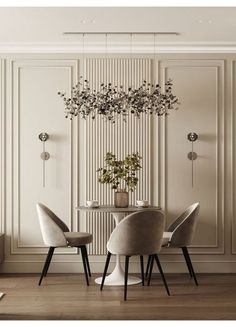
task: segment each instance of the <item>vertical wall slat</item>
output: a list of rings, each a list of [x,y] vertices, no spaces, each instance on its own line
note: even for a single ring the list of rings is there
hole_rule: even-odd
[[[142,169],[138,175],[139,179],[138,186],[135,192],[130,193],[130,204],[134,205],[137,199],[146,199],[150,201],[150,186],[151,182],[149,173],[151,157],[150,148],[150,118],[145,115],[139,119],[130,115],[125,123],[119,115],[115,124],[106,121],[100,116],[93,120],[89,117],[86,121],[86,137],[87,141],[86,148],[86,164],[87,168],[86,199],[97,199],[100,204],[113,204],[114,198],[113,192],[109,186],[100,184],[97,180],[98,176],[96,170],[103,165],[106,152],[111,151],[121,159],[130,153],[139,152],[142,157]],[[118,86],[123,85],[126,91],[131,84],[136,87],[140,86],[144,80],[150,81],[150,59],[116,59],[112,58],[100,59],[90,59],[86,59],[84,76],[89,81],[91,89],[100,89],[100,84],[104,82],[105,84],[110,82],[114,85]],[[102,255],[106,254],[106,243],[115,225],[112,217],[106,213],[87,213],[86,218],[86,230],[94,235],[94,240],[93,244],[89,246],[89,253],[93,255]]]

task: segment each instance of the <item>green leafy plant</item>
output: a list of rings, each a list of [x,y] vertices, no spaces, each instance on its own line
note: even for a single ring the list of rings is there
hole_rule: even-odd
[[[105,167],[100,168],[96,171],[101,173],[98,178],[99,182],[103,184],[111,184],[111,188],[117,190],[122,184],[122,190],[124,187],[126,191],[134,191],[138,182],[137,172],[142,168],[140,164],[142,157],[137,153],[130,154],[126,156],[124,160],[117,160],[116,156],[110,152],[107,152],[105,158]]]

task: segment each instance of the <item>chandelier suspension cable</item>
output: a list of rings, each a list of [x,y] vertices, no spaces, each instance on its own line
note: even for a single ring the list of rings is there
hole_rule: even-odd
[[[159,79],[160,78],[156,78],[156,74],[157,68],[158,67],[156,61],[156,33],[154,33],[154,58],[153,65],[155,80],[153,81],[155,85]]]
[[[142,84],[137,86],[132,76],[136,77],[135,69],[135,65],[133,65],[133,34],[131,31],[130,36],[130,65],[128,65],[129,69],[127,73],[131,72],[130,80],[131,85],[128,85],[128,91],[124,89],[123,85],[114,85],[109,81],[100,83],[101,88],[97,90],[91,89],[89,81],[85,78],[86,70],[84,60],[84,45],[85,33],[81,33],[83,36],[83,54],[82,58],[83,62],[83,76],[80,76],[80,81],[72,89],[71,97],[66,97],[66,92],[58,92],[58,95],[63,99],[65,106],[65,116],[71,119],[76,116],[80,116],[85,119],[91,115],[93,120],[100,115],[108,121],[115,123],[117,115],[121,115],[125,121],[128,114],[130,113],[139,119],[143,113],[148,114],[154,114],[158,116],[167,115],[172,109],[178,109],[179,99],[172,92],[172,82],[169,78],[164,84],[164,90],[162,91],[159,83],[151,83],[144,80]],[[155,68],[159,66],[155,64],[156,58],[156,32],[153,33],[154,45],[154,68],[159,77],[159,69]],[[107,59],[107,33],[104,33],[106,38],[106,54],[105,58]],[[95,77],[97,74],[91,74],[91,78]],[[111,77],[107,72],[106,79]],[[101,76],[105,77],[103,72],[101,71]],[[92,83],[97,83],[93,79]],[[108,67],[107,60],[106,61],[107,68]]]
[[[107,32],[105,35],[105,54],[106,64],[107,62]]]
[[[151,71],[152,73],[151,74],[150,81],[153,86],[154,84],[155,68],[155,33],[152,34],[153,42],[153,52],[152,56]]]
[[[154,59],[155,61],[156,51],[156,35],[155,32],[153,36],[154,42]]]
[[[107,85],[108,85],[109,81],[110,83],[108,76],[108,52],[107,54],[108,50],[108,45],[107,40],[108,36],[106,32],[105,35],[105,55],[104,66],[107,68],[105,69],[106,75],[105,80],[102,81],[103,87],[103,93],[105,92],[104,88],[104,84]]]
[[[131,68],[131,80],[130,84],[131,84],[130,86],[132,90],[133,86],[133,35],[134,34],[130,33],[130,53],[131,61],[130,59],[131,63],[131,66],[130,64]]]
[[[108,57],[108,52],[107,54],[108,48],[108,44],[107,40],[108,36],[106,32],[105,37],[105,48],[106,58],[107,61]]]
[[[155,80],[155,84],[156,84],[160,85],[161,83],[161,81],[159,71],[159,63],[157,54],[156,39],[156,33],[153,35],[155,36],[154,39],[154,50],[155,58],[154,62],[155,68],[155,76],[156,76]]]
[[[105,35],[105,56],[106,72],[106,85],[109,81],[110,83],[108,76],[108,65],[109,67],[108,60],[108,39],[107,41],[108,37],[107,32]]]
[[[85,68],[84,53],[84,34],[83,32],[82,39],[82,55],[83,69],[83,76],[85,76]],[[84,80],[83,82],[83,92],[84,90]]]

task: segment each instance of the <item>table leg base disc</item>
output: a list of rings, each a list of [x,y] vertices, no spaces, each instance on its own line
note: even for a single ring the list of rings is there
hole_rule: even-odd
[[[115,274],[109,274],[105,279],[104,285],[111,286],[124,286],[124,276],[115,276]],[[133,276],[129,276],[128,279],[128,285],[132,285],[141,283],[141,279]],[[100,278],[95,279],[95,283],[100,284],[101,284],[102,280],[102,277],[98,277]]]

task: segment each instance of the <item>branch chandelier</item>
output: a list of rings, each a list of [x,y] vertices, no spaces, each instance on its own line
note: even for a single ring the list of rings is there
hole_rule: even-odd
[[[158,116],[168,115],[169,111],[178,109],[179,100],[178,97],[172,94],[172,82],[170,79],[166,81],[164,93],[162,92],[160,84],[153,84],[144,80],[141,86],[135,89],[132,85],[128,87],[128,91],[125,91],[124,85],[112,85],[112,83],[101,83],[100,90],[92,90],[90,87],[89,81],[81,76],[79,82],[72,88],[71,97],[66,98],[66,92],[58,92],[58,95],[63,99],[65,107],[65,117],[72,119],[77,116],[80,116],[85,119],[90,115],[94,120],[98,115],[102,115],[107,120],[115,123],[117,115],[122,115],[124,122],[130,113],[140,119],[141,114],[155,114]],[[133,33],[92,33],[70,32],[65,32],[64,34],[83,34],[83,55],[84,53],[84,34],[102,34],[106,35],[106,46],[107,44],[107,34],[130,34],[132,38]],[[155,32],[157,33],[134,33],[135,34],[153,34],[154,38],[154,58],[155,56],[155,38],[156,34],[171,34],[178,35],[178,33],[172,32],[165,32],[161,33]]]

